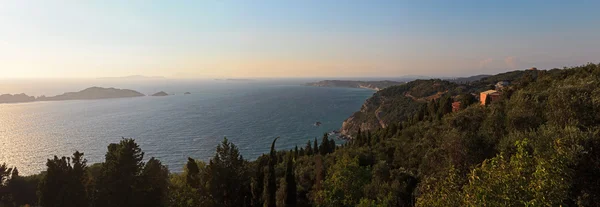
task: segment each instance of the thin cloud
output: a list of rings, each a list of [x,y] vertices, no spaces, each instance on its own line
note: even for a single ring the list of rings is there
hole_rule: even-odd
[[[481,68],[485,68],[490,65],[493,61],[493,59],[491,58],[486,58],[488,59],[481,60],[479,63],[479,67]]]
[[[506,65],[512,69],[515,69],[517,66],[518,60],[517,58],[513,56],[508,56],[510,57],[506,57],[504,61]]]

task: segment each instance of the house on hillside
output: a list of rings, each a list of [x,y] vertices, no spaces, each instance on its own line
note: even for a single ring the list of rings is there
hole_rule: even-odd
[[[490,103],[495,101],[499,99],[501,94],[501,93],[495,90],[490,90],[482,92],[481,91],[479,98],[481,105],[488,105],[485,103]]]
[[[508,81],[500,81],[496,83],[495,88],[498,92],[499,91],[506,87],[510,84]]]
[[[461,106],[461,102],[457,101],[456,101],[452,103],[452,112],[454,112],[459,111]]]

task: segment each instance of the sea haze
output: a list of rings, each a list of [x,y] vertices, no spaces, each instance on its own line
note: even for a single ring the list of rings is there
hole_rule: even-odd
[[[45,169],[45,162],[53,156],[69,156],[76,150],[83,151],[89,163],[103,162],[107,145],[118,141],[123,137],[136,139],[145,153],[145,159],[156,157],[169,166],[171,171],[180,172],[188,156],[206,161],[214,155],[215,147],[226,137],[238,147],[245,158],[254,159],[269,150],[270,144],[275,137],[280,137],[276,145],[278,149],[290,149],[297,145],[302,148],[309,139],[321,138],[322,134],[340,128],[343,120],[359,109],[362,103],[375,92],[365,89],[337,88],[325,88],[302,86],[303,81],[296,80],[262,81],[188,81],[166,81],[158,83],[120,83],[113,86],[137,90],[147,94],[162,90],[175,95],[163,97],[148,97],[77,101],[38,102],[17,104],[0,104],[0,161],[19,168],[19,172],[26,175],[40,172]],[[318,127],[313,125],[317,120],[323,123]],[[83,88],[70,90],[74,92]],[[184,96],[185,92],[192,92]]]

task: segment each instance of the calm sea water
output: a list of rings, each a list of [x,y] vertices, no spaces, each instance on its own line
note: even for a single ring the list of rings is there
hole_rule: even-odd
[[[145,153],[145,159],[156,156],[174,172],[180,172],[188,156],[206,161],[214,155],[215,147],[226,137],[238,147],[245,158],[254,159],[269,150],[270,144],[275,137],[281,137],[275,146],[279,149],[290,149],[297,145],[304,146],[307,140],[321,137],[323,133],[340,128],[343,120],[359,109],[363,102],[372,95],[373,91],[361,89],[307,87],[296,83],[254,82],[215,82],[206,83],[165,84],[159,88],[175,95],[164,97],[147,97],[82,101],[41,102],[17,104],[0,104],[0,163],[5,162],[11,166],[16,166],[22,174],[37,173],[45,169],[45,161],[54,155],[63,156],[71,155],[75,150],[83,151],[89,163],[103,162],[107,144],[118,142],[122,137],[135,138]],[[138,85],[129,88],[148,93],[159,90],[157,86],[146,86]],[[317,120],[323,123],[319,128],[313,125]],[[189,90],[192,95],[182,95]]]

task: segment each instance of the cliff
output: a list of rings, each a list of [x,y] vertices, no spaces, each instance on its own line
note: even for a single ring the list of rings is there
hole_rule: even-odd
[[[387,80],[383,81],[362,81],[342,80],[323,80],[325,81],[321,81],[312,83],[308,83],[305,85],[309,86],[322,87],[336,87],[359,88],[363,88],[370,89],[378,91],[385,88],[396,85],[398,85],[402,84],[402,82],[390,81]]]
[[[437,79],[433,80],[417,80],[401,85],[389,87],[379,91],[370,98],[366,100],[359,111],[355,113],[343,122],[341,130],[341,134],[351,136],[357,132],[359,128],[363,131],[374,130],[378,128],[384,128],[393,123],[398,123],[412,116],[419,108],[430,100],[436,99],[447,93],[454,95],[458,95],[458,85],[447,81]]]

